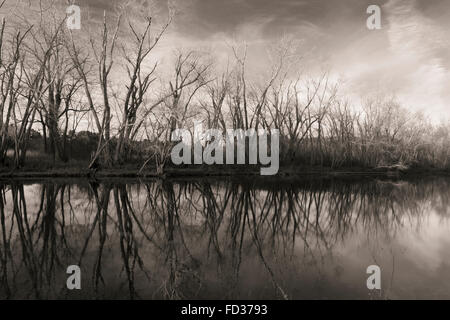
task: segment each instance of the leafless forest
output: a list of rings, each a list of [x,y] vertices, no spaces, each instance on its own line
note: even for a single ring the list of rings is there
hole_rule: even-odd
[[[0,299],[187,299],[261,300],[332,299],[446,299],[450,297],[450,188],[450,44],[450,4],[448,0],[81,0],[0,0]],[[161,309],[145,306],[145,313],[162,311],[167,318],[183,318],[195,303],[189,301],[181,308],[157,302]],[[268,318],[283,318],[270,308]],[[122,308],[128,317],[134,306]]]
[[[286,40],[274,45],[272,61],[257,78],[247,75],[246,44],[230,45],[228,65],[220,65],[205,52],[181,49],[165,59],[170,61],[169,72],[161,72],[158,56],[154,54],[177,15],[170,10],[167,16],[144,16],[137,18],[124,7],[105,15],[102,23],[83,25],[81,30],[68,30],[64,7],[42,1],[40,5],[32,2],[26,9],[10,10],[13,0],[4,0],[0,10],[8,11],[1,23],[0,37],[0,161],[7,170],[22,168],[47,169],[58,166],[117,168],[132,164],[138,169],[154,168],[161,173],[170,161],[170,133],[177,128],[192,128],[192,121],[203,121],[204,127],[221,129],[278,128],[281,134],[280,159],[283,166],[315,166],[331,168],[375,168],[380,167],[449,169],[450,165],[450,131],[447,123],[437,124],[428,120],[426,115],[412,112],[390,97],[366,98],[362,106],[354,105],[340,93],[340,84],[331,80],[326,72],[320,77],[312,78],[295,71],[301,61],[291,55],[292,43]]]

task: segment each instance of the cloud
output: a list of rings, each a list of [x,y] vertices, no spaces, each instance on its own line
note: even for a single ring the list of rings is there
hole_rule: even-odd
[[[158,47],[157,56],[166,59],[176,48],[207,48],[223,62],[229,52],[226,43],[245,42],[249,45],[249,59],[254,70],[266,68],[267,48],[275,45],[280,38],[286,36],[302,44],[299,49],[304,57],[302,61],[305,69],[319,70],[328,69],[334,79],[345,79],[346,90],[350,95],[359,96],[382,93],[395,94],[406,104],[414,110],[424,109],[437,118],[449,113],[450,89],[450,39],[448,35],[450,28],[450,5],[448,0],[229,0],[129,0],[130,19],[149,10],[160,24],[165,20],[170,6],[177,8],[177,15],[168,33]],[[125,2],[121,0],[77,0],[83,11],[89,11],[91,19],[100,19],[105,9],[109,17],[114,17],[114,9]],[[366,29],[367,7],[373,3],[382,7],[382,30],[370,30]]]
[[[449,116],[450,86],[450,46],[447,34],[449,20],[445,24],[441,24],[442,17],[448,16],[449,6],[437,10],[430,3],[425,6],[422,1],[391,0],[382,6],[383,24],[382,29],[374,31],[364,30],[345,41],[345,47],[339,44],[329,46],[328,50],[334,52],[329,61],[331,68],[343,78],[347,79],[347,92],[354,96],[361,96],[378,94],[395,95],[405,106],[415,110],[422,110],[432,118],[441,119]],[[442,1],[434,1],[436,6],[442,6]]]
[[[305,68],[317,69],[328,68],[335,78],[345,78],[348,85],[347,90],[352,96],[361,96],[374,94],[394,94],[405,104],[414,110],[424,110],[433,117],[441,117],[449,111],[450,91],[450,46],[448,34],[450,27],[450,6],[447,0],[385,0],[381,1],[365,0],[227,0],[182,0],[174,3],[178,11],[173,28],[165,43],[167,50],[178,45],[210,46],[223,52],[223,42],[236,40],[248,42],[250,58],[256,64],[265,65],[262,61],[266,53],[263,48],[274,44],[280,37],[288,35],[294,39],[302,41]],[[372,4],[379,4],[382,9],[382,29],[373,31],[366,28],[367,7]],[[152,3],[162,10],[168,6],[168,1],[158,1]]]

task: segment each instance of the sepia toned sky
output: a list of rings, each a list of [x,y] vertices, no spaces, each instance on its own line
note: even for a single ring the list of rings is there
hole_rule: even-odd
[[[450,115],[450,0],[237,0],[183,0],[169,3],[177,8],[177,14],[169,36],[164,44],[168,47],[185,46],[211,46],[219,52],[226,41],[242,41],[249,45],[250,58],[260,62],[261,68],[265,67],[261,56],[265,52],[261,48],[272,45],[282,37],[288,36],[299,41],[305,71],[328,70],[334,77],[345,84],[345,91],[356,97],[380,94],[394,95],[404,104],[414,110],[421,110],[435,119]],[[377,3],[382,8],[382,30],[368,30],[366,26],[367,6]],[[153,1],[153,8],[164,14],[168,4],[166,0]],[[84,0],[93,5],[111,7],[111,0]],[[148,7],[148,1],[134,1],[134,6]]]
[[[225,63],[224,57],[228,55],[229,43],[247,43],[249,50],[249,65],[254,70],[267,68],[267,47],[276,46],[283,37],[294,40],[301,58],[301,72],[312,74],[328,70],[332,79],[341,82],[342,92],[355,99],[372,95],[393,95],[411,110],[421,110],[435,120],[450,116],[450,0],[239,0],[128,0],[137,15],[149,10],[160,24],[165,20],[169,7],[176,8],[176,15],[168,33],[160,44],[159,55],[165,57],[176,48],[206,48],[217,56],[219,61]],[[83,15],[89,12],[90,19],[100,19],[104,11],[113,16],[115,7],[126,2],[122,0],[78,0]],[[366,28],[367,7],[374,3],[381,7],[382,25],[380,30],[370,30]]]

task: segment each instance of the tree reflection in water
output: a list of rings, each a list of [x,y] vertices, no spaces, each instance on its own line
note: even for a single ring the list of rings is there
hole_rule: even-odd
[[[436,178],[425,181],[419,180],[395,182],[373,180],[354,182],[322,180],[271,184],[257,181],[225,181],[201,180],[175,182],[169,180],[117,182],[45,181],[35,184],[12,182],[0,183],[1,260],[0,269],[0,297],[10,299],[75,298],[186,299],[201,298],[250,299],[266,298],[283,299],[312,298],[371,298],[365,285],[365,267],[377,263],[385,270],[383,298],[407,297],[400,284],[414,282],[414,277],[421,276],[405,263],[415,258],[404,254],[413,247],[398,240],[417,233],[420,239],[448,221],[450,208],[450,179]],[[69,291],[66,287],[66,268],[73,264],[80,265],[82,272],[82,290]],[[430,297],[431,292],[419,286],[415,292],[420,297]],[[448,298],[447,286],[438,294]],[[436,256],[444,262],[450,262],[449,256]]]

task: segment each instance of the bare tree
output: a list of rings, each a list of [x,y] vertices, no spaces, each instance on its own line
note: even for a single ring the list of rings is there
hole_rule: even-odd
[[[135,47],[137,52],[134,55],[127,52],[124,46],[122,49],[125,55],[127,73],[129,82],[126,88],[125,98],[123,102],[121,110],[122,116],[114,158],[114,163],[120,163],[126,160],[129,153],[129,143],[136,137],[137,133],[140,128],[138,114],[141,107],[144,103],[145,96],[150,86],[156,79],[154,75],[157,66],[157,62],[145,73],[145,65],[146,59],[157,44],[171,22],[173,16],[169,15],[169,19],[153,40],[150,34],[150,29],[152,25],[152,17],[146,17],[146,24],[144,29],[140,34],[129,21],[129,27],[132,33]],[[151,110],[158,104],[155,104],[149,109]]]

